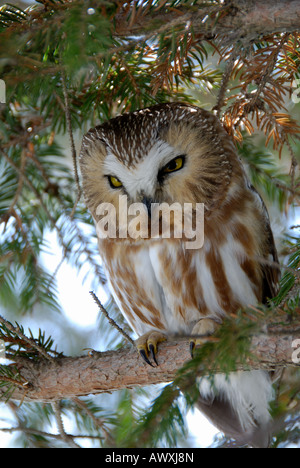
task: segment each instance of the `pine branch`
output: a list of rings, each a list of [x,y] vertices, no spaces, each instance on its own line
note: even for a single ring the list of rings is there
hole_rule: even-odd
[[[77,195],[71,215],[70,214],[72,220],[77,206],[80,200],[82,192],[79,179],[78,164],[73,133],[71,118],[70,105],[67,87],[66,79],[66,75],[64,71],[62,71],[62,80],[64,99],[65,99],[64,110],[66,118],[67,125],[70,142],[72,158],[73,162],[74,176],[77,188]]]
[[[74,442],[73,437],[66,433],[63,422],[61,409],[60,402],[57,401],[52,404],[55,415],[56,422],[58,429],[59,432],[63,441],[71,448],[80,448],[80,446]]]
[[[96,416],[93,411],[89,408],[88,404],[83,399],[77,398],[73,398],[72,400],[74,404],[75,404],[79,411],[83,411],[91,420],[96,428],[100,430],[104,435],[104,437],[100,436],[96,437],[100,439],[104,439],[108,442],[113,442],[112,441],[112,437],[110,433],[109,427],[106,427],[107,423],[104,418],[102,419]],[[111,447],[112,446],[114,444],[110,443]]]
[[[27,347],[35,349],[43,358],[51,362],[51,363],[55,363],[55,361],[53,357],[42,347],[37,344],[33,339],[34,338],[28,338],[19,327],[14,327],[11,323],[1,316],[0,317],[0,324],[4,325],[8,330],[14,334],[24,342]]]
[[[181,5],[174,9],[163,8],[148,12],[148,14],[140,15],[137,21],[128,21],[128,11],[119,14],[116,24],[116,33],[121,36],[126,35],[139,35],[146,34],[150,29],[155,30],[154,25],[185,25],[188,20],[193,22],[194,30],[196,34],[202,34],[204,39],[206,38],[210,39],[217,35],[221,37],[224,44],[231,44],[241,41],[245,43],[263,36],[280,32],[292,32],[300,29],[300,6],[298,0],[285,0],[279,1],[269,0],[262,2],[258,0],[233,0],[225,4],[213,5],[204,7],[196,6]]]
[[[232,51],[226,63],[226,68],[222,78],[222,80],[220,88],[216,102],[216,104],[213,109],[216,113],[217,116],[220,117],[221,109],[223,107],[226,93],[229,81],[231,77],[234,67],[234,63],[237,57],[238,53],[238,48],[235,46]]]
[[[228,44],[240,41],[245,43],[263,36],[280,32],[292,32],[300,29],[300,6],[298,0],[283,0],[279,1],[269,0],[262,2],[258,0],[233,0],[223,3],[217,1],[192,4],[186,2],[182,5],[173,6],[174,2],[163,1],[159,2],[151,2],[142,0],[137,8],[136,2],[127,2],[125,6],[120,5],[115,15],[115,29],[112,33],[116,36],[138,36],[151,37],[150,31],[168,31],[177,26],[185,26],[188,21],[193,21],[195,34],[202,34],[204,39],[219,36]],[[0,24],[4,27],[30,29],[30,21],[26,25],[27,13],[16,9],[5,8],[1,11]],[[51,9],[57,12],[64,11],[67,7],[66,2],[51,4]],[[36,19],[47,13],[47,9],[40,9],[30,13]],[[80,0],[75,3],[77,7],[85,2]]]
[[[15,360],[23,378],[30,383],[25,395],[23,390],[16,387],[13,398],[17,400],[51,402],[63,399],[92,394],[106,393],[121,389],[173,381],[176,377],[179,369],[184,365],[193,365],[190,356],[187,338],[181,340],[165,342],[160,345],[158,356],[159,366],[153,368],[144,363],[134,348],[125,348],[115,351],[108,351],[103,353],[95,352],[87,356],[73,357],[61,357],[55,358],[55,362],[41,361],[37,363],[17,356]],[[242,369],[246,370],[253,369],[275,370],[289,366],[299,366],[299,361],[295,357],[295,341],[300,335],[300,328],[298,324],[288,328],[284,327],[268,334],[261,334],[253,336],[251,340],[250,355],[246,358],[242,357],[240,362],[236,363],[235,370]],[[200,376],[208,373],[210,368],[203,369],[203,363],[196,362],[196,366],[193,370],[193,374]],[[210,358],[210,367],[215,373],[221,370],[216,368],[216,362]],[[0,389],[1,393],[5,391],[5,386]]]
[[[20,432],[25,434],[38,436],[39,437],[54,439],[59,441],[64,440],[60,434],[54,434],[47,432],[35,429],[31,427],[27,427],[21,424],[19,426],[13,427],[1,428],[1,432],[10,433]],[[99,440],[100,436],[95,436],[88,434],[78,435],[74,435],[66,433],[67,437],[70,439],[84,439]],[[81,448],[76,444],[76,448]]]

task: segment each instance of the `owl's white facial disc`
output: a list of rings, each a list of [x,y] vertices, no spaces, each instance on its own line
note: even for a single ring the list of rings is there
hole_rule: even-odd
[[[151,197],[153,197],[157,188],[157,178],[159,170],[163,167],[170,161],[178,155],[178,150],[175,150],[171,145],[159,139],[152,147],[148,153],[142,160],[138,160],[135,164],[136,165],[126,166],[109,150],[104,163],[104,174],[113,176],[118,178],[122,183],[126,192],[133,200],[137,200],[141,194]]]

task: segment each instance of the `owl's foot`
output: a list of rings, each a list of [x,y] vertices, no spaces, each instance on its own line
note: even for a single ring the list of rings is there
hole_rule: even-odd
[[[157,359],[156,361],[157,345],[162,342],[167,340],[166,336],[162,333],[157,331],[152,331],[145,334],[138,338],[135,342],[140,355],[146,363],[153,367],[153,365],[149,359],[149,354],[158,367]]]
[[[190,351],[192,358],[195,347],[198,347],[204,344],[206,340],[205,338],[211,335],[215,332],[218,327],[218,323],[211,319],[207,318],[202,318],[204,319],[199,320],[193,328],[192,333],[192,335],[197,335],[197,337],[193,338],[190,339]]]

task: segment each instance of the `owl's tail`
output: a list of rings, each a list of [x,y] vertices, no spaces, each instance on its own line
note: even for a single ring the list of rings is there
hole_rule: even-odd
[[[228,436],[234,438],[238,444],[246,444],[256,447],[268,447],[270,440],[270,436],[271,418],[269,412],[269,402],[272,397],[272,388],[271,381],[267,372],[259,370],[255,371],[242,371],[231,373],[227,376],[220,374],[216,375],[212,383],[209,378],[201,378],[199,383],[200,397],[197,406],[215,426]]]

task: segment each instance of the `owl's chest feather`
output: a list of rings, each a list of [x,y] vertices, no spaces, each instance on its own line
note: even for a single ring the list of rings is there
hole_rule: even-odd
[[[115,246],[114,256],[106,259],[105,263],[113,292],[117,302],[121,310],[138,335],[145,333],[153,328],[164,330],[170,333],[190,333],[193,326],[202,317],[207,316],[220,318],[244,305],[256,303],[258,299],[256,294],[257,285],[247,270],[245,260],[246,256],[242,244],[238,243],[229,235],[225,243],[219,246],[213,246],[207,241],[200,250],[185,250],[183,242],[178,241],[162,240],[140,246],[132,245]]]

